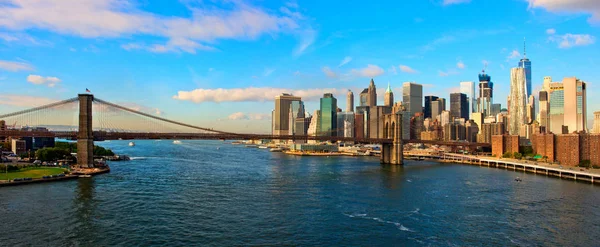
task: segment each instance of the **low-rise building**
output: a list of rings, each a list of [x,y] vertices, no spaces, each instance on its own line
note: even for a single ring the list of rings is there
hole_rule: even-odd
[[[502,157],[503,154],[507,153],[511,153],[519,152],[519,136],[517,135],[495,135],[493,136],[492,137],[492,155],[496,157]]]
[[[25,140],[13,139],[11,141],[11,150],[13,153],[18,155],[23,154],[27,152],[26,143],[26,141]]]

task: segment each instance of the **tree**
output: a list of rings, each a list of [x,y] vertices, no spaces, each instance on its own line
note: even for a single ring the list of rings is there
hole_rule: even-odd
[[[513,156],[513,154],[509,152],[507,152],[503,154],[502,157],[503,158],[512,158]]]
[[[591,165],[591,161],[589,160],[582,160],[579,164],[579,165],[577,166],[586,168],[590,168],[592,167]]]
[[[59,148],[43,148],[36,151],[35,155],[39,160],[44,161],[54,161],[71,157],[71,154],[66,150]]]
[[[101,156],[114,156],[114,154],[111,149],[106,149],[100,146],[94,146],[94,155]]]
[[[544,156],[542,157],[544,160],[544,162],[547,162],[548,158],[548,156]]]
[[[516,159],[521,159],[523,156],[521,153],[515,152],[514,151],[513,157]]]

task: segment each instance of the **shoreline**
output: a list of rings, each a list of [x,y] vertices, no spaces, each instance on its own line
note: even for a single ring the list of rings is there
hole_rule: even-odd
[[[14,181],[8,180],[4,180],[0,183],[0,187],[14,186],[32,184],[39,183],[54,182],[59,181],[70,180],[78,178],[83,175],[93,176],[111,172],[110,171],[110,167],[106,166],[106,168],[102,169],[98,168],[94,168],[92,171],[76,170],[70,174],[66,174],[60,177],[59,176],[55,177],[45,178],[33,178],[30,180]]]

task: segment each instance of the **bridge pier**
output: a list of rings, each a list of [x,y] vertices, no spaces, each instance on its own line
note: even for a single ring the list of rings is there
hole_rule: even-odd
[[[80,167],[90,168],[94,166],[93,159],[93,154],[94,144],[92,124],[92,107],[93,95],[89,94],[78,94],[79,102],[79,126],[77,140],[77,162]]]
[[[395,113],[387,115],[386,114],[385,125],[390,126],[388,136],[392,137],[393,141],[391,144],[387,143],[382,143],[382,146],[380,162],[384,164],[403,165],[403,151],[402,128],[402,114],[400,111]]]

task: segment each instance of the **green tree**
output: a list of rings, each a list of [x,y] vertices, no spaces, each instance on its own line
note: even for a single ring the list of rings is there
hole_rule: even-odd
[[[591,162],[590,160],[582,160],[579,164],[579,165],[577,166],[586,168],[590,168],[592,167]]]
[[[522,154],[518,152],[514,152],[513,157],[516,159],[520,159],[524,156]]]
[[[115,155],[112,150],[108,149],[103,148],[105,147],[98,146],[94,146],[94,155],[101,156],[113,156]]]
[[[505,152],[502,156],[502,158],[512,158],[513,156],[513,154],[509,152]]]
[[[37,150],[35,154],[36,158],[42,161],[55,161],[61,159],[65,159],[65,158],[69,159],[72,157],[70,153],[66,150],[59,148],[53,147],[55,148],[44,148]]]

